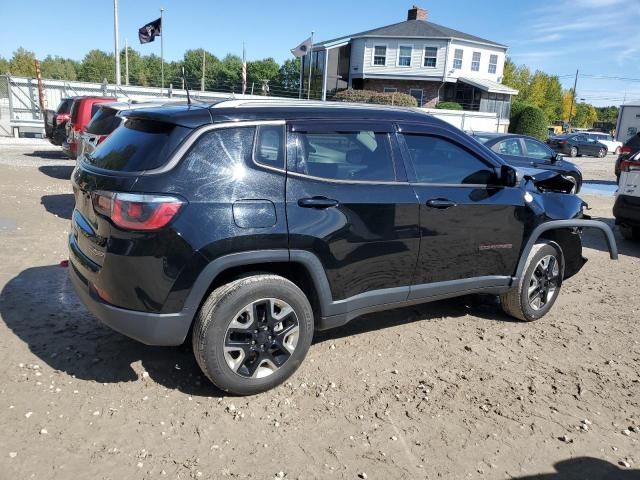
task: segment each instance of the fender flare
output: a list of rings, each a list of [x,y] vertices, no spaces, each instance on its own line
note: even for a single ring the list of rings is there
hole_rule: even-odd
[[[537,226],[531,234],[520,256],[517,267],[513,283],[516,283],[521,277],[524,272],[529,254],[531,250],[541,235],[546,232],[551,230],[571,228],[591,228],[599,230],[602,232],[606,240],[611,260],[618,260],[618,254],[617,246],[614,235],[610,227],[602,221],[582,219],[573,219],[571,220],[554,220],[543,223]]]

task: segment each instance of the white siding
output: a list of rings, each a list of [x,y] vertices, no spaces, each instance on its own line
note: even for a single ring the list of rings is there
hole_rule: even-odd
[[[448,62],[448,78],[453,79],[461,77],[484,79],[492,80],[498,82],[503,76],[505,56],[506,52],[504,48],[498,47],[485,46],[459,40],[451,40],[450,51]],[[463,49],[463,55],[462,68],[459,70],[453,70],[454,53],[456,49]],[[472,57],[474,52],[481,52],[480,66],[479,71],[471,71]],[[497,55],[498,59],[496,73],[494,74],[489,73],[489,61],[492,54]]]
[[[352,61],[352,75],[363,71],[366,77],[371,78],[378,76],[404,76],[416,78],[427,77],[442,77],[444,72],[444,66],[446,53],[447,41],[443,40],[411,39],[368,38],[364,39],[356,39],[353,44],[352,51],[352,60],[363,59],[362,70],[354,71],[353,66],[361,66]],[[373,66],[373,53],[375,45],[385,45],[387,49],[386,66]],[[425,46],[438,48],[437,64],[435,68],[424,67],[424,50]],[[400,66],[398,62],[399,46],[412,46],[412,53],[411,66]]]

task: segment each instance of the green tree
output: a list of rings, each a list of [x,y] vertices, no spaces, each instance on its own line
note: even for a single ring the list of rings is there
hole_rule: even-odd
[[[142,86],[149,86],[148,73],[146,67],[146,62],[139,52],[128,46],[129,81],[129,85]],[[121,52],[121,65],[122,83],[126,84],[125,69],[126,60],[125,51],[124,48]]]
[[[21,47],[13,53],[13,56],[9,63],[9,70],[12,75],[17,76],[31,77],[32,78],[36,76],[35,67],[35,62],[36,58],[34,53]]]
[[[510,118],[509,132],[514,133],[520,118],[521,113],[528,107],[534,107],[536,106],[524,101],[522,101],[516,96],[516,101],[513,102],[511,107]]]
[[[257,93],[265,93],[261,89],[265,83],[273,87],[278,77],[280,67],[274,59],[269,57],[265,59],[249,62],[247,64],[247,82],[250,87],[253,83],[255,87],[254,92]]]
[[[220,61],[216,56],[202,49],[187,50],[184,55],[182,64],[185,70],[185,77],[189,83],[190,88],[199,90],[201,86],[203,54],[205,58],[205,88],[209,88],[216,76],[219,69]],[[181,76],[181,70],[177,73]]]
[[[0,75],[2,74],[6,74],[9,70],[9,61],[2,57],[0,57]]]
[[[514,133],[528,135],[543,140],[547,137],[548,132],[547,127],[547,120],[541,108],[534,106],[527,106],[520,113],[514,129]]]
[[[75,61],[57,56],[53,57],[49,54],[41,63],[41,70],[43,78],[63,80],[77,80],[77,75],[76,70],[78,67]]]
[[[598,117],[596,109],[591,105],[583,102],[579,103],[575,106],[575,113],[572,122],[572,126],[580,128],[588,128],[592,127],[594,122],[597,121]]]
[[[220,69],[217,74],[215,80],[215,89],[222,91],[239,91],[241,88],[242,59],[236,55],[227,54],[220,63]]]
[[[78,80],[89,82],[101,83],[105,78],[110,83],[114,83],[115,79],[115,66],[113,56],[108,53],[97,49],[95,49],[88,52],[82,61],[79,69],[78,70]]]
[[[503,84],[504,84],[519,91],[518,98],[522,101],[526,101],[528,98],[530,78],[530,70],[525,65],[517,66],[508,56],[505,61],[503,76]]]
[[[598,116],[597,120],[601,122],[616,123],[618,118],[619,108],[615,106],[610,106],[606,107],[600,107],[596,109]]]
[[[436,106],[435,108],[438,109],[459,110],[463,110],[463,108],[459,103],[455,102],[439,102]]]
[[[293,59],[288,59],[280,66],[276,83],[280,94],[285,94],[291,92],[292,95],[297,96],[299,92],[300,80],[300,71],[301,65],[300,58]]]

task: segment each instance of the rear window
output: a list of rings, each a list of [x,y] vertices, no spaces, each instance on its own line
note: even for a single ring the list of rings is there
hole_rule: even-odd
[[[57,109],[57,113],[60,114],[66,114],[70,112],[71,106],[74,100],[70,99],[64,99],[60,104]]]
[[[109,135],[118,125],[119,117],[116,117],[117,111],[111,108],[99,108],[97,112],[93,116],[86,128],[88,133],[99,135]]]
[[[135,118],[127,118],[122,127],[115,130],[95,151],[85,157],[85,161],[94,166],[108,170],[126,172],[135,172],[159,168],[167,162],[171,154],[191,130],[186,128],[167,123]]]

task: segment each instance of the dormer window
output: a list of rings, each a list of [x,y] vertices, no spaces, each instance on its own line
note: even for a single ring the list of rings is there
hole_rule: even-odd
[[[387,47],[383,45],[374,45],[373,66],[386,66],[386,61]]]

